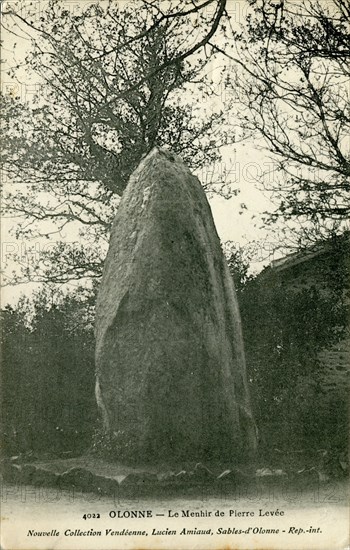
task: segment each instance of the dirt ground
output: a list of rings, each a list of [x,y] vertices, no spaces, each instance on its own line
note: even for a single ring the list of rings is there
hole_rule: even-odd
[[[345,482],[324,484],[309,490],[294,488],[271,487],[249,494],[213,495],[199,494],[188,497],[178,496],[157,498],[153,497],[138,496],[136,491],[133,497],[103,496],[74,489],[61,490],[27,485],[3,485],[1,493],[1,510],[2,522],[1,537],[3,550],[66,549],[117,550],[145,548],[154,550],[163,549],[231,550],[240,549],[310,550],[314,548],[325,550],[345,549],[349,541],[349,497],[348,486]],[[110,532],[123,533],[131,528],[148,534],[132,536],[123,535],[111,536]],[[152,514],[149,518],[130,518],[131,511]],[[195,535],[181,536],[183,529],[197,530]],[[209,534],[201,534],[201,530],[210,530]],[[167,531],[176,532],[176,535],[168,535]],[[49,531],[47,536],[37,534]],[[246,531],[241,533],[228,530]],[[279,533],[269,533],[277,529]]]

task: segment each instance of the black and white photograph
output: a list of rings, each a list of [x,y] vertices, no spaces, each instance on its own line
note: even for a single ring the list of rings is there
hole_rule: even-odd
[[[0,547],[5,550],[343,550],[350,549],[349,502],[350,290],[350,0],[1,0],[1,256]]]

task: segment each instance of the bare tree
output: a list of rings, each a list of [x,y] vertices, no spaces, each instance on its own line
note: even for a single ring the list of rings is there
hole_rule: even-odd
[[[298,222],[300,226],[298,236],[300,241],[306,236],[313,239],[344,230],[350,213],[350,151],[349,144],[350,122],[350,6],[348,0],[313,1],[305,0],[298,2],[290,0],[251,0],[248,14],[241,30],[232,29],[235,40],[231,48],[218,49],[230,59],[232,72],[226,80],[233,93],[239,123],[246,135],[262,138],[263,147],[269,149],[274,166],[274,172],[262,178],[262,184],[272,195],[277,204],[277,210],[267,218],[271,222],[281,219]]]

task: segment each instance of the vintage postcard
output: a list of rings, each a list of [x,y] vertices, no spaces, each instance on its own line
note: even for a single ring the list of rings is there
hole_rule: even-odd
[[[2,285],[1,304],[1,546],[4,550],[103,549],[246,550],[349,549],[349,466],[350,312],[350,133],[350,6],[348,0],[117,0],[4,0],[1,4],[2,193],[1,234]]]

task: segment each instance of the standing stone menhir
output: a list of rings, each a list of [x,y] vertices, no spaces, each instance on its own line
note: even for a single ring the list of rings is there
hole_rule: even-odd
[[[167,151],[155,148],[140,164],[132,176],[124,193],[115,218],[97,304],[96,335],[96,394],[105,432],[114,442],[115,458],[133,461],[243,461],[250,455],[256,444],[255,427],[252,417],[247,386],[240,319],[233,283],[224,258],[207,199],[198,179],[191,174],[180,158]]]

